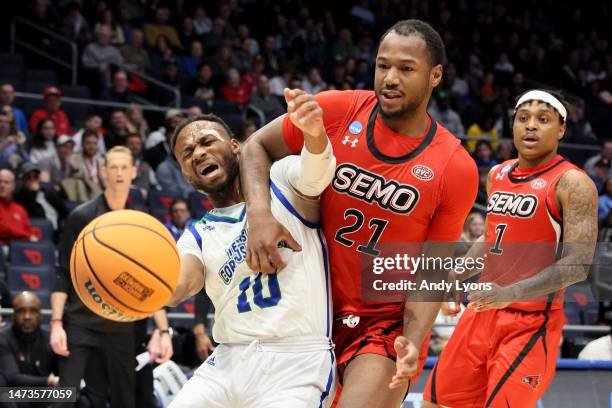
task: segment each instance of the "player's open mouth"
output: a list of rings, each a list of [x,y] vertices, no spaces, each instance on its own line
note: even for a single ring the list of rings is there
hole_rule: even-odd
[[[219,168],[219,166],[215,164],[210,164],[201,169],[200,174],[204,176],[209,176],[216,172]]]
[[[538,143],[539,139],[540,138],[533,134],[528,134],[522,138],[522,142],[527,145],[534,145]]]
[[[387,100],[391,100],[401,98],[402,94],[399,92],[388,91],[384,91],[380,93],[382,97]]]

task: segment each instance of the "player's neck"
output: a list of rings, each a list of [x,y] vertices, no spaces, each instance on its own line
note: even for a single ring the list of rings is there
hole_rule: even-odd
[[[528,169],[535,168],[547,165],[551,162],[556,158],[558,153],[554,150],[547,154],[536,158],[527,158],[519,154],[518,157],[518,167],[522,169]]]
[[[125,209],[129,193],[129,190],[124,191],[120,191],[108,189],[104,190],[104,195],[108,205],[111,210],[118,210]]]
[[[240,187],[240,182],[238,177],[236,177],[235,182],[229,187],[227,189],[220,192],[212,193],[208,193],[208,198],[211,203],[215,208],[219,208],[228,207],[245,201],[242,193]]]
[[[428,119],[426,110],[420,108],[399,118],[386,118],[381,115],[380,118],[387,127],[400,134],[410,137],[420,137],[426,132],[428,125]]]

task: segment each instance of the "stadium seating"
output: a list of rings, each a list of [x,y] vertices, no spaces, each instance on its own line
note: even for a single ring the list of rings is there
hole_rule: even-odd
[[[10,245],[10,254],[11,266],[40,266],[45,265],[54,267],[56,263],[55,250],[53,243],[46,241],[39,242],[21,241],[12,241]]]
[[[18,290],[29,290],[37,293],[50,293],[53,283],[54,271],[53,267],[47,265],[37,266],[11,265],[8,269],[8,278],[9,288],[11,291]]]
[[[189,206],[192,218],[197,219],[201,218],[205,213],[213,208],[207,196],[196,191],[190,193],[188,199]]]
[[[162,192],[155,190],[149,190],[149,207],[151,211],[164,209],[167,213],[173,200],[180,197],[178,194],[171,193],[167,192]]]
[[[34,235],[38,238],[39,241],[53,241],[53,227],[52,223],[48,220],[43,218],[31,218],[30,221]]]

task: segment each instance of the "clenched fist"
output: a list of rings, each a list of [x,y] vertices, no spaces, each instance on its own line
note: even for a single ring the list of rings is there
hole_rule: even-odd
[[[323,119],[323,111],[315,99],[314,95],[309,94],[302,90],[298,89],[292,89],[284,88],[284,96],[287,103],[287,112],[292,123],[297,127],[305,134],[311,137],[326,137]]]

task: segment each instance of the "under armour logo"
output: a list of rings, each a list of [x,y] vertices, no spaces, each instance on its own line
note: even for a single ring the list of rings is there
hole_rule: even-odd
[[[344,139],[342,142],[343,145],[345,145],[348,143],[350,143],[352,148],[356,147],[357,144],[359,140],[358,138],[354,138],[353,140],[350,140],[350,136],[349,135],[345,135]]]
[[[505,173],[497,173],[496,176],[496,180],[503,180],[504,174]]]
[[[346,325],[347,327],[352,328],[356,327],[359,323],[360,322],[360,318],[359,316],[355,316],[351,314],[345,318],[342,319],[342,323]]]

